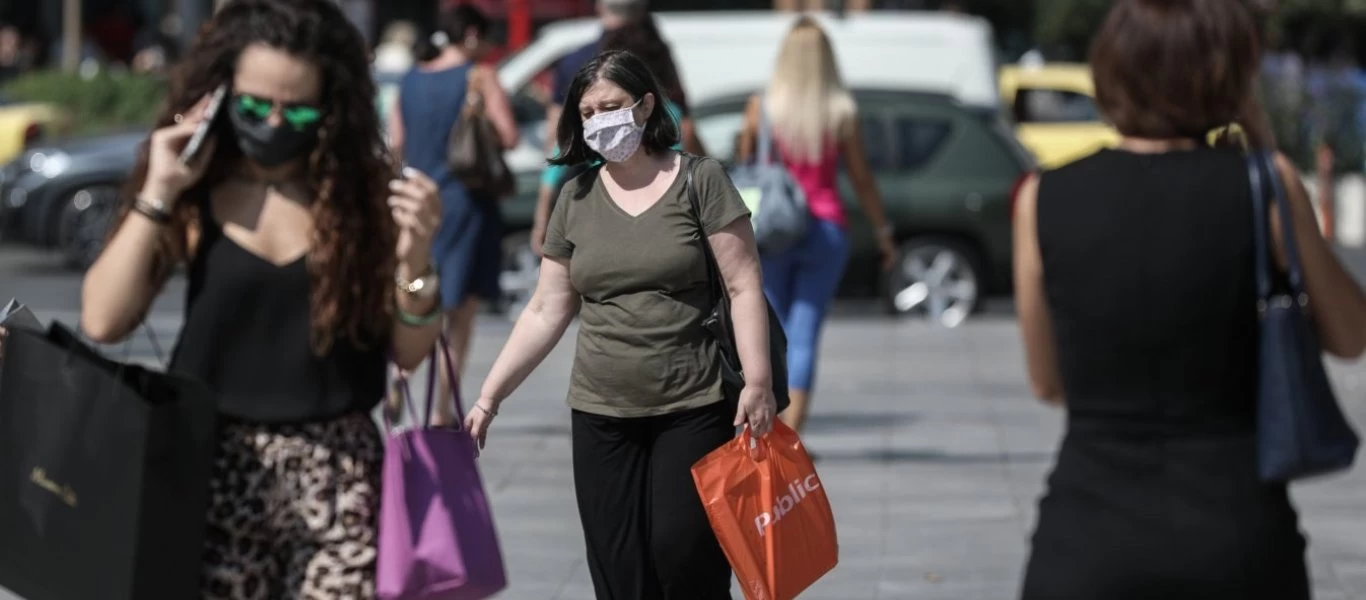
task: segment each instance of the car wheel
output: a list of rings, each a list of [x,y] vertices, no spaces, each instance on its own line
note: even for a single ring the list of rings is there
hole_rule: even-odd
[[[979,306],[983,270],[977,253],[965,244],[953,239],[936,237],[910,239],[900,247],[900,258],[887,278],[883,293],[885,306],[889,313],[900,316],[916,316],[949,327],[955,327],[963,323]]]
[[[502,269],[500,276],[500,285],[503,295],[503,312],[509,319],[514,320],[520,315],[534,292],[539,274],[540,257],[531,251],[529,242],[530,236],[526,231],[509,235],[504,238],[504,255]]]
[[[59,246],[66,264],[69,268],[82,271],[88,269],[102,251],[112,218],[117,208],[118,188],[111,186],[97,186],[80,189],[70,196],[61,208],[58,235]]]

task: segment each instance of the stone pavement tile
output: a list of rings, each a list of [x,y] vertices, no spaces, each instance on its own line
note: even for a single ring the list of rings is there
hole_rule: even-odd
[[[913,460],[919,458],[927,462],[938,460],[951,463],[1001,462],[998,428],[983,419],[981,409],[970,414],[957,415],[950,417],[936,415],[933,420],[926,420],[913,426],[901,427],[888,439],[888,449],[892,456],[905,456]]]
[[[1356,514],[1360,514],[1366,501],[1366,477],[1357,477],[1337,475],[1317,481],[1295,484],[1292,488],[1292,494],[1297,507],[1304,513],[1329,513],[1346,511]]]
[[[1018,594],[1018,583],[1014,581],[1006,581],[959,583],[948,583],[943,581],[910,580],[906,581],[884,581],[879,585],[876,598],[883,599],[910,600],[1007,600]]]
[[[891,484],[885,496],[888,505],[894,508],[898,505],[914,503],[939,497],[948,498],[974,497],[996,499],[1009,497],[1008,489],[1003,485],[1004,472],[1000,464],[991,460],[991,455],[985,453],[970,460],[957,461],[940,459],[920,462],[904,462],[889,466],[888,480]]]
[[[1301,515],[1302,528],[1308,532],[1310,554],[1322,556],[1347,557],[1358,559],[1366,559],[1366,521],[1362,517],[1362,512],[1358,511],[1354,514],[1326,515],[1314,513],[1306,513]]]
[[[1333,561],[1329,567],[1343,587],[1343,591],[1354,598],[1366,598],[1366,557],[1358,556],[1351,560]]]
[[[870,566],[848,560],[842,555],[840,564],[832,571],[826,574],[798,597],[802,600],[828,600],[872,599],[876,597],[878,584],[883,576],[883,568],[875,566]],[[734,600],[743,600],[742,591],[737,584],[734,588]]]

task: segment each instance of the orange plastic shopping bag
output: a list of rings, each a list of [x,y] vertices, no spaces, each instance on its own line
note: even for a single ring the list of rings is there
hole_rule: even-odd
[[[711,523],[748,600],[791,600],[835,567],[838,561],[838,544],[832,510],[821,481],[797,434],[775,419],[773,432],[761,438],[753,438],[747,428],[739,437],[707,455],[692,467],[692,474]]]

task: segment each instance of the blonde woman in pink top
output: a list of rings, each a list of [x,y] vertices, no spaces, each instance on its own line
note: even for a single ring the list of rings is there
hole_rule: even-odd
[[[816,20],[801,16],[785,38],[766,92],[750,99],[736,157],[743,162],[755,156],[761,112],[769,121],[776,147],[772,149],[806,193],[811,221],[806,237],[788,250],[761,255],[765,293],[782,320],[787,334],[791,407],[780,416],[787,425],[800,432],[807,413],[814,379],[817,348],[827,310],[841,280],[849,251],[848,222],[838,188],[838,172],[842,165],[851,177],[863,211],[875,229],[886,269],[891,266],[896,250],[890,224],[885,217],[881,198],[864,153],[854,97],[842,82],[830,41]]]

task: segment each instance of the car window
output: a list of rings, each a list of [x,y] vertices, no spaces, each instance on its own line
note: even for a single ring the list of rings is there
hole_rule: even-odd
[[[865,156],[870,168],[875,171],[889,170],[896,169],[892,158],[892,137],[887,130],[885,117],[878,115],[861,112],[859,118]]]
[[[916,171],[923,167],[942,150],[953,128],[952,122],[946,119],[912,116],[898,116],[895,121],[894,131],[897,138],[896,145],[899,151],[896,168],[905,171]]]
[[[1017,123],[1068,123],[1095,122],[1101,120],[1094,101],[1090,96],[1079,93],[1052,89],[1034,88],[1022,88],[1017,92],[1013,105],[1013,117]]]
[[[694,128],[697,135],[710,156],[722,161],[731,161],[734,157],[738,136],[744,125],[744,113],[738,109],[706,115],[694,116]]]

